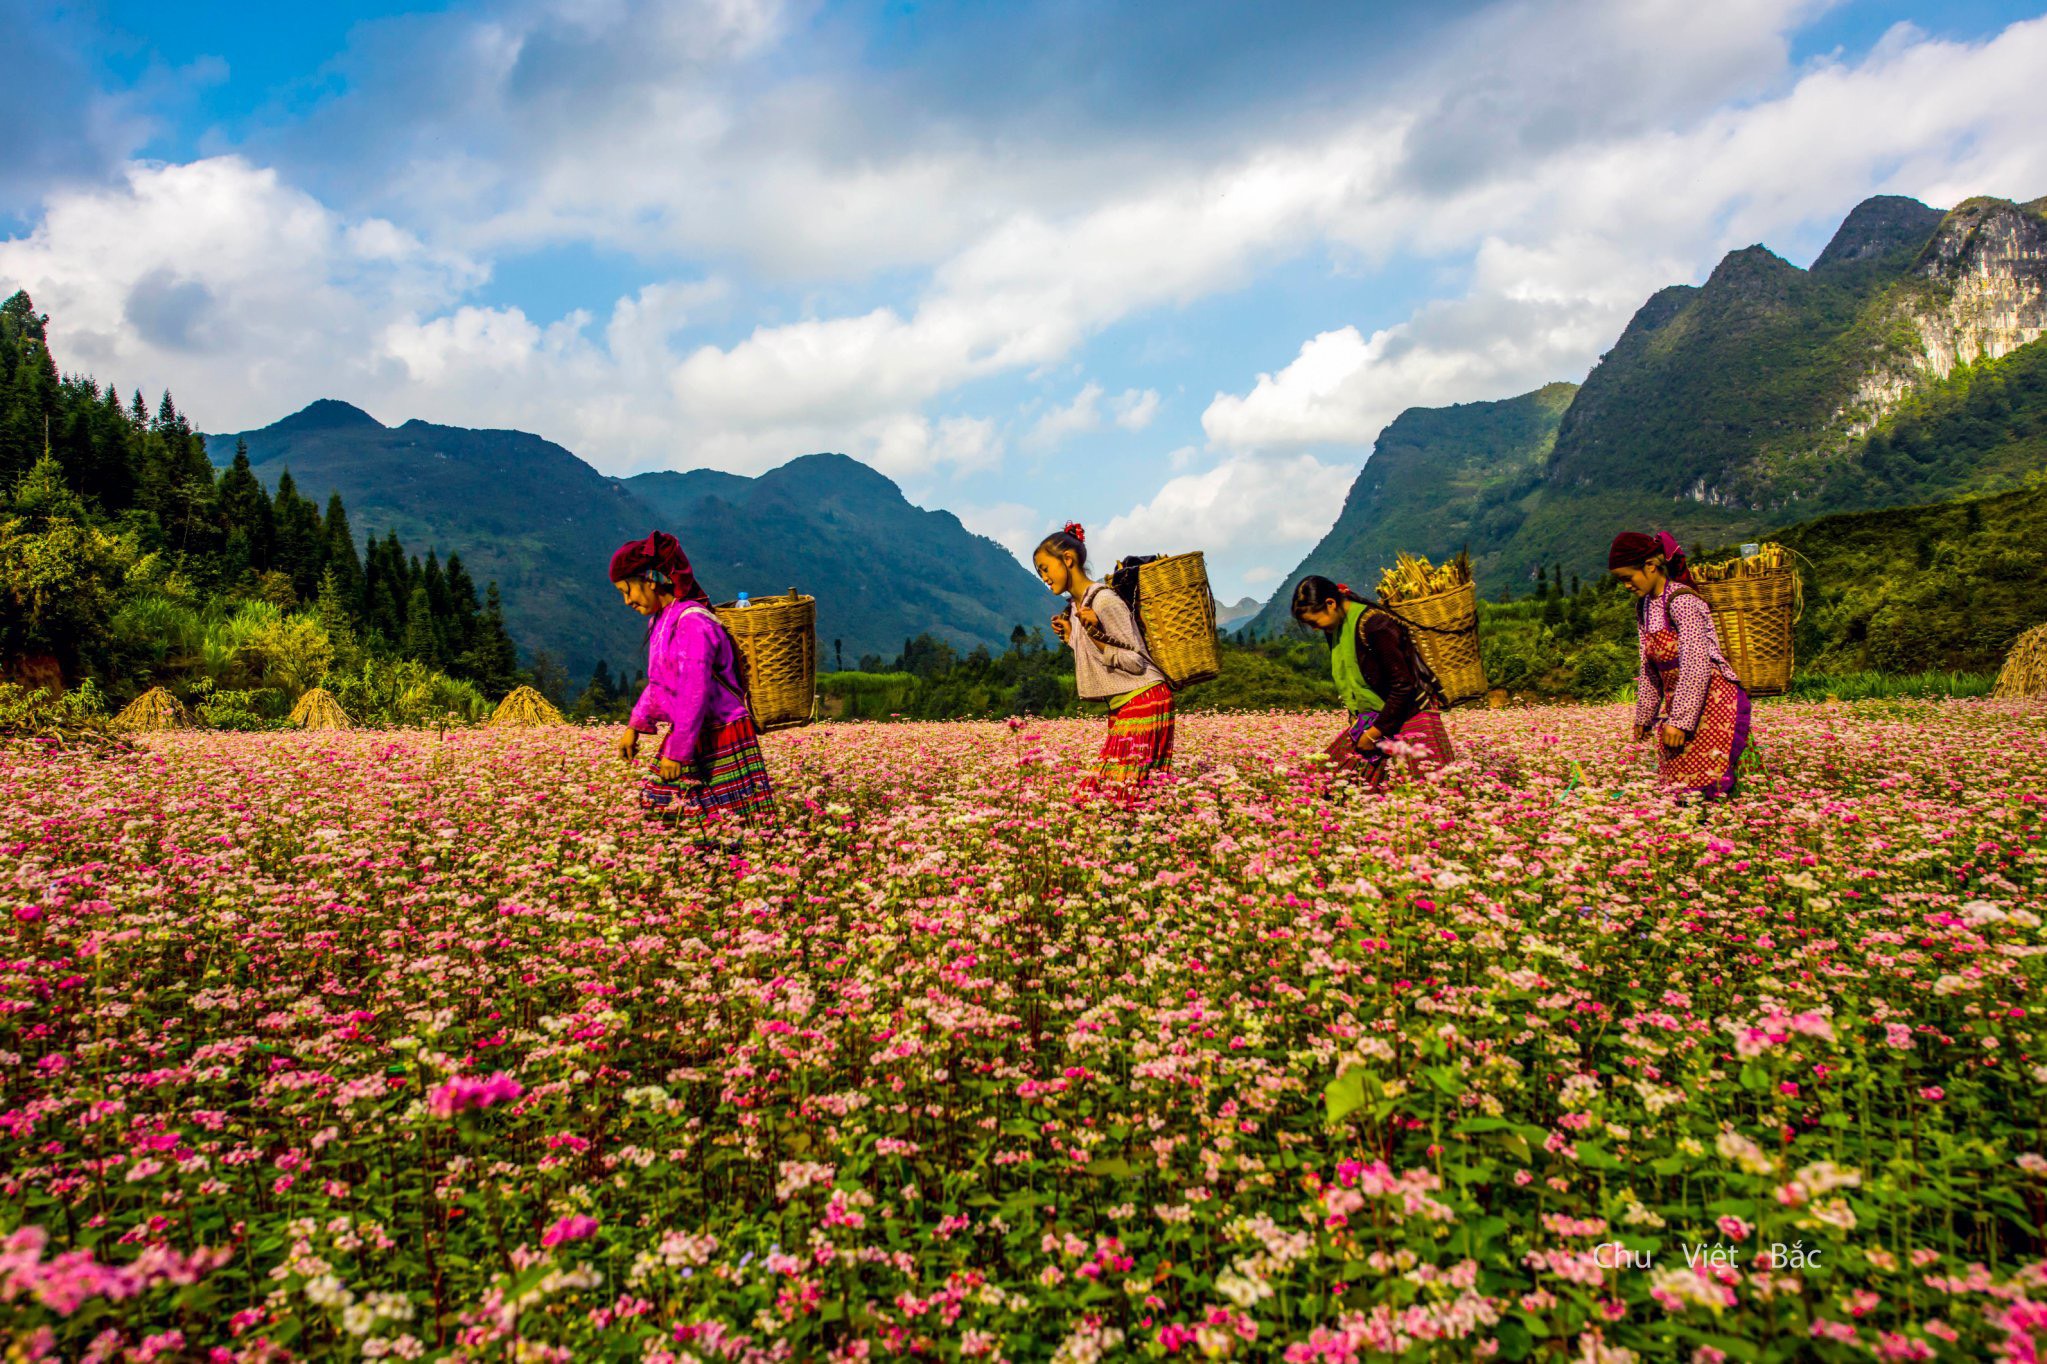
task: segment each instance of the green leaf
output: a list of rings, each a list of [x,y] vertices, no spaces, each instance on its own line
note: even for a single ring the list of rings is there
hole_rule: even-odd
[[[1119,1178],[1129,1178],[1133,1173],[1133,1168],[1127,1160],[1120,1158],[1099,1158],[1090,1162],[1087,1168],[1090,1174]]]
[[[1366,1087],[1367,1072],[1361,1067],[1351,1066],[1343,1069],[1325,1088],[1324,1094],[1328,1123],[1333,1124],[1339,1123],[1367,1102]]]

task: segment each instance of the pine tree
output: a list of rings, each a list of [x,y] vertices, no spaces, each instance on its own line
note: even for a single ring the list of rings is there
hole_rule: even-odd
[[[530,684],[558,708],[569,704],[566,694],[569,678],[565,668],[549,651],[542,649],[534,653]]]
[[[352,618],[360,618],[363,609],[364,573],[345,508],[338,492],[331,491],[321,529],[323,544],[322,566],[323,576],[332,573],[338,598],[345,604]]]
[[[405,623],[399,646],[401,655],[436,666],[441,662],[441,646],[434,630],[434,621],[426,588],[422,585],[413,589],[408,600]]]
[[[493,580],[488,585],[476,644],[472,650],[467,671],[487,696],[500,697],[517,685],[517,650],[506,630],[498,584]]]
[[[480,627],[480,608],[474,583],[462,563],[459,554],[450,554],[446,568],[446,589],[452,606],[447,632],[450,656],[459,660],[472,652],[476,644]]]
[[[333,649],[333,669],[338,672],[352,670],[360,660],[361,648],[355,629],[354,611],[348,600],[347,593],[334,567],[330,565],[323,573],[319,593],[313,608],[314,617],[326,632]]]
[[[245,442],[238,441],[233,463],[221,474],[217,490],[217,500],[228,542],[240,547],[243,566],[260,572],[270,568],[274,545],[275,525],[271,501],[252,472]]]
[[[574,713],[585,718],[604,717],[610,713],[619,699],[619,692],[605,660],[599,659],[595,665],[586,686],[575,702]]]
[[[18,291],[0,306],[0,487],[9,487],[43,455],[56,410],[61,381],[47,345],[47,316],[37,314],[27,293]]]
[[[422,584],[427,594],[430,615],[439,634],[445,639],[454,614],[452,598],[436,552],[429,548],[423,567]]]

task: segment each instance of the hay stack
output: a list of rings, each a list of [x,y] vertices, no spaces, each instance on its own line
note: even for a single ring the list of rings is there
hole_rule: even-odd
[[[330,692],[320,687],[313,687],[303,694],[289,716],[290,723],[309,730],[352,730],[352,721]]]
[[[2034,627],[2019,636],[2012,647],[1994,686],[1993,695],[2002,698],[2036,697],[2047,696],[2047,623]]]
[[[162,687],[154,687],[136,698],[114,718],[113,725],[118,729],[160,731],[196,728],[195,723],[183,705]]]
[[[521,686],[512,691],[499,705],[488,723],[493,726],[525,727],[564,724],[564,718],[559,710],[540,693],[530,686]]]

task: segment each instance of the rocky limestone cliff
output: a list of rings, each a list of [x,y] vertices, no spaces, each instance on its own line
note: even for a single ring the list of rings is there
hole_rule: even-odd
[[[1910,286],[1897,296],[1881,355],[1867,369],[1838,413],[1842,434],[1851,440],[1865,435],[1906,396],[1929,382],[1947,378],[1960,366],[2003,357],[2047,333],[2047,198],[2024,205],[1981,197],[1966,202],[1948,213],[1912,268]]]

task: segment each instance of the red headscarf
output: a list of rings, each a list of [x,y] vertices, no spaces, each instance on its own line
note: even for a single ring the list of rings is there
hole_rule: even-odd
[[[1666,560],[1666,574],[1673,581],[1689,583],[1691,579],[1682,548],[1667,531],[1653,535],[1630,531],[1617,534],[1610,547],[1608,563],[1609,569],[1640,567],[1659,554]]]
[[[678,600],[693,600],[709,605],[708,595],[695,579],[688,559],[673,536],[661,531],[653,531],[645,539],[628,542],[617,549],[611,557],[608,576],[610,581],[617,582],[627,580],[652,570],[664,575]]]

